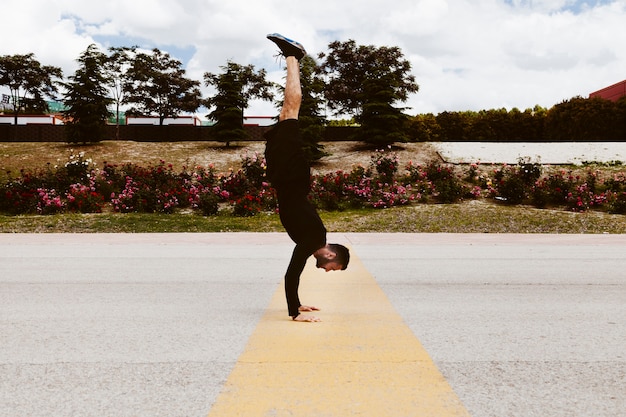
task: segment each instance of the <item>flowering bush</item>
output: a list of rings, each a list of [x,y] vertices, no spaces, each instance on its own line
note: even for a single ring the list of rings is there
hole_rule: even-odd
[[[494,171],[494,178],[493,187],[491,191],[498,194],[498,198],[510,204],[520,204],[529,198],[533,193],[533,188],[541,174],[541,165],[531,162],[527,159],[520,158],[516,166],[505,165],[499,169]],[[537,201],[542,200],[538,197]]]
[[[136,195],[139,189],[132,177],[128,176],[126,178],[126,183],[123,190],[116,195],[115,193],[111,194],[111,202],[115,211],[125,213],[132,212],[137,210],[138,203],[138,199]]]
[[[84,152],[80,152],[78,155],[73,154],[73,150],[70,150],[71,153],[67,161],[64,166],[66,172],[69,179],[79,181],[85,179],[90,171],[90,167],[93,161],[89,158],[85,158]]]
[[[175,194],[176,194],[176,191],[168,192],[164,192],[160,191],[156,193],[156,200],[155,209],[157,212],[168,213],[172,213],[179,205],[179,201]]]
[[[312,184],[311,188],[312,192],[312,199],[317,206],[325,210],[341,210],[345,208],[346,198],[344,197],[348,187],[347,185],[348,175],[339,170],[338,171],[317,176],[312,179]]]
[[[65,203],[58,194],[56,190],[50,189],[39,188],[37,191],[37,205],[36,209],[38,213],[43,214],[54,214],[63,212],[65,208]]]
[[[104,203],[104,196],[96,191],[95,185],[88,186],[78,183],[71,185],[65,195],[67,203],[67,209],[72,212],[89,213],[101,213]]]
[[[574,192],[569,192],[566,198],[567,207],[573,211],[583,212],[588,210],[591,208],[600,207],[606,203],[607,199],[605,193],[595,194],[590,188],[587,183],[576,185]]]
[[[200,210],[203,215],[208,216],[214,215],[218,213],[219,209],[219,205],[220,199],[218,193],[210,189],[206,189],[197,195],[197,199],[194,200],[194,204],[192,204],[192,207]]]
[[[379,180],[384,183],[391,183],[398,170],[399,165],[397,153],[391,151],[391,146],[388,146],[388,152],[386,153],[384,149],[378,150],[371,158],[372,164],[379,176]]]
[[[185,167],[179,172],[164,161],[145,167],[133,164],[115,165],[105,163],[99,170],[82,154],[70,155],[67,163],[32,171],[22,170],[17,176],[9,178],[0,188],[0,212],[12,214],[29,213],[51,214],[65,212],[98,213],[109,207],[116,212],[151,212],[171,213],[182,208],[189,208],[204,215],[215,215],[222,208],[231,207],[234,216],[253,216],[261,211],[277,211],[276,191],[265,180],[265,160],[257,155],[243,155],[241,169],[218,175],[212,166],[189,169]],[[584,175],[576,175],[569,171],[561,170],[542,177],[542,166],[523,159],[513,166],[505,165],[482,171],[479,164],[468,165],[464,173],[458,173],[456,167],[433,160],[424,166],[408,163],[403,173],[399,175],[397,154],[381,149],[372,156],[368,167],[355,166],[349,171],[338,171],[312,176],[310,198],[317,207],[327,210],[341,210],[349,208],[385,208],[432,200],[444,203],[456,202],[465,198],[488,197],[511,204],[532,204],[538,207],[560,207],[575,211],[598,209],[626,215],[626,175],[622,171],[603,178],[599,172],[589,171]]]
[[[619,214],[626,214],[626,192],[607,192],[607,204],[610,213]]]
[[[259,156],[257,152],[252,156],[248,156],[247,153],[242,156],[242,170],[245,177],[249,183],[258,188],[261,187],[263,182],[266,181],[266,162],[264,158]]]
[[[387,208],[402,205],[406,205],[413,201],[416,197],[415,195],[411,193],[411,185],[405,186],[395,182],[391,185],[385,184],[384,186],[379,182],[378,187],[372,194],[372,206],[375,208]]]
[[[36,208],[39,183],[32,175],[22,170],[20,177],[13,179],[9,179],[3,188],[0,198],[0,209],[4,212],[12,214],[29,213],[33,212]]]
[[[259,196],[251,194],[248,194],[236,199],[233,204],[233,215],[240,217],[246,217],[253,216],[261,212],[263,207],[261,199]]]
[[[425,175],[431,185],[431,192],[441,203],[455,203],[462,199],[465,193],[465,187],[462,185],[459,177],[451,166],[447,165],[442,165],[436,161],[431,161],[425,168]]]

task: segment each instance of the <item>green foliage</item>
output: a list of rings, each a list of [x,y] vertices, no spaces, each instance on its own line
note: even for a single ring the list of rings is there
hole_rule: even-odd
[[[239,217],[247,217],[254,216],[260,212],[263,208],[262,199],[257,195],[248,193],[235,200],[233,206],[233,215]]]
[[[542,172],[540,164],[531,162],[530,159],[520,158],[516,166],[505,165],[501,168],[495,171],[494,178],[498,194],[497,198],[509,204],[519,204],[525,201],[533,192],[533,187],[540,176]],[[535,196],[535,201],[539,201]]]
[[[440,113],[435,117],[439,128],[441,140],[448,141],[465,141],[469,139],[469,129],[471,121],[467,114],[464,114],[460,112],[451,112],[445,111]]]
[[[356,122],[354,118],[349,118],[351,119],[335,119],[327,121],[326,125],[332,127],[354,127],[359,126]]]
[[[454,203],[460,201],[464,195],[464,188],[453,168],[449,165],[441,164],[437,161],[432,161],[425,167],[425,176],[431,184],[432,187],[431,192],[440,203]]]
[[[319,68],[314,59],[307,55],[300,60],[300,78],[302,89],[302,100],[299,115],[299,122],[302,139],[304,144],[303,148],[305,155],[309,161],[316,161],[327,155],[323,148],[319,143],[323,138],[325,119],[323,115],[325,101],[324,103],[323,95],[325,84],[319,73]]]
[[[609,212],[615,214],[626,214],[626,192],[621,192],[619,193],[613,194],[613,198],[609,199],[609,203],[608,204],[609,208]]]
[[[478,112],[469,111],[459,112],[445,111],[436,115],[430,114],[417,115],[409,120],[409,136],[412,141],[472,141],[495,142],[520,141],[524,142],[545,140],[544,131],[544,123],[546,110],[538,106],[521,112],[516,107],[509,111],[501,109],[482,110]]]
[[[241,164],[243,173],[247,181],[253,186],[257,188],[261,188],[264,182],[267,182],[266,175],[266,162],[263,157],[256,153],[253,155],[248,155],[247,153],[242,156],[242,162]]]
[[[411,141],[419,142],[440,141],[440,127],[434,114],[429,113],[427,114],[419,114],[414,117],[409,119],[408,130],[408,134]]]
[[[131,104],[132,106],[126,113],[130,115],[158,115],[161,126],[165,118],[176,117],[182,112],[194,112],[201,106],[202,102],[198,81],[187,79],[181,62],[155,48],[150,53],[138,52],[134,51],[129,58],[129,67],[126,72],[123,87],[126,94],[123,100],[123,104]]]
[[[204,216],[209,216],[216,215],[219,210],[220,197],[211,190],[207,190],[199,195],[196,208],[197,207]]]
[[[46,97],[54,98],[57,91],[55,79],[60,79],[62,76],[62,69],[52,66],[42,66],[40,62],[36,59],[33,53],[23,55],[6,55],[0,56],[0,86],[5,86],[9,88],[13,108],[14,120],[14,124],[17,124],[18,116],[20,112],[26,110],[32,113],[45,113],[48,109],[46,101]]]
[[[273,100],[273,95],[271,91],[273,84],[266,80],[266,71],[262,69],[257,72],[252,64],[245,66],[229,61],[225,66],[220,67],[223,72],[219,74],[204,73],[205,85],[214,87],[217,91],[214,96],[206,100],[206,105],[214,110],[207,116],[217,122],[214,126],[214,136],[217,141],[224,142],[228,146],[232,141],[245,140],[247,135],[243,127],[243,113],[250,99],[257,98],[264,100]]]
[[[127,72],[130,67],[132,60],[132,56],[136,51],[136,47],[110,47],[108,50],[110,54],[104,64],[102,70],[108,82],[111,94],[111,98],[115,105],[115,113],[114,113],[116,128],[116,140],[120,140],[119,127],[122,121],[120,109],[128,92],[124,88],[127,77]]]
[[[67,133],[66,138],[69,143],[84,143],[99,142],[105,139],[105,131],[106,122],[110,114],[108,106],[112,101],[108,96],[107,85],[109,81],[104,71],[107,58],[93,43],[83,52],[78,60],[79,66],[74,75],[69,77],[69,82],[64,84],[66,91],[64,98],[64,104],[68,109],[64,112],[67,119],[66,124]]]
[[[325,93],[329,108],[337,114],[351,114],[362,127],[359,131],[357,139],[380,146],[406,140],[406,117],[401,113],[403,109],[394,107],[397,102],[405,102],[410,94],[419,91],[414,76],[410,74],[411,68],[409,61],[404,58],[399,47],[381,47],[357,45],[353,39],[346,42],[335,41],[329,44],[330,51],[327,55],[322,53],[318,56],[324,60],[320,67],[327,80]]]
[[[380,178],[381,182],[386,183],[391,183],[393,180],[399,168],[399,163],[397,154],[391,151],[391,145],[386,153],[384,149],[378,151],[373,155],[371,157],[371,163]]]
[[[587,99],[580,97],[575,97],[552,107],[548,112],[546,118],[546,136],[552,140],[559,141],[603,141],[626,140],[626,126],[620,110],[620,105],[611,101],[600,98],[593,98]]]

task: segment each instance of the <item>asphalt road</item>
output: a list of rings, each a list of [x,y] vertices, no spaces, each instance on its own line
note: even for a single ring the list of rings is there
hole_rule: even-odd
[[[0,234],[0,416],[206,416],[280,283],[293,246],[285,234],[241,234],[80,234]],[[626,235],[335,234],[329,240],[349,244],[429,354],[472,416],[623,416],[626,405]],[[323,307],[325,300],[302,300]]]

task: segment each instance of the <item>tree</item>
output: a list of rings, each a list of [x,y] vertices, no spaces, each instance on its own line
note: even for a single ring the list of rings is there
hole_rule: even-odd
[[[266,80],[266,73],[263,69],[256,71],[253,65],[242,66],[229,60],[225,66],[219,67],[224,71],[220,74],[204,73],[205,85],[214,87],[217,91],[214,96],[206,100],[207,107],[215,109],[207,116],[216,121],[214,128],[215,139],[229,146],[230,142],[248,138],[243,126],[243,113],[250,99],[256,98],[267,100],[273,100],[272,90],[273,84]]]
[[[615,102],[617,117],[617,122],[616,135],[615,140],[622,141],[626,141],[626,95],[618,99],[616,103]]]
[[[547,113],[545,121],[546,136],[548,140],[559,141],[612,141],[620,137],[620,125],[618,108],[614,102],[600,98],[585,98],[578,96],[553,106]]]
[[[110,114],[108,107],[112,102],[108,95],[107,86],[110,82],[104,71],[105,65],[108,59],[106,55],[99,51],[95,45],[91,44],[80,56],[77,61],[79,66],[74,75],[69,77],[69,82],[64,84],[66,91],[64,98],[64,105],[69,108],[64,113],[67,118],[66,126],[67,130],[67,141],[71,143],[79,143],[98,142],[105,139],[106,129],[106,122]]]
[[[363,87],[364,95],[368,96],[368,101],[364,102],[361,113],[354,118],[362,126],[357,132],[356,139],[377,146],[384,146],[393,144],[395,142],[404,142],[408,141],[409,122],[408,116],[402,113],[402,109],[394,107],[390,104],[394,102],[393,93],[393,89],[390,84],[386,82],[389,76],[383,76],[378,79],[370,79],[365,81]]]
[[[109,86],[112,100],[115,105],[116,135],[116,140],[120,139],[119,133],[120,119],[120,107],[123,103],[126,96],[126,92],[124,88],[124,83],[127,78],[126,74],[131,64],[131,58],[136,52],[137,47],[111,47],[109,50],[110,54],[104,66],[104,71],[109,81]]]
[[[436,117],[433,113],[429,113],[425,114],[419,114],[414,117],[410,124],[410,131],[414,141],[421,142],[438,141],[440,134],[439,135],[440,128],[437,122]]]
[[[511,135],[508,140],[523,142],[535,142],[543,140],[543,119],[542,114],[546,113],[541,107],[537,105],[534,109],[528,108],[523,112],[520,111],[514,107],[509,113],[510,121],[512,125]]]
[[[13,106],[14,122],[17,126],[19,111],[29,111],[37,113],[45,113],[48,109],[45,99],[46,97],[54,98],[57,90],[54,78],[62,79],[62,71],[59,67],[49,66],[42,66],[40,62],[36,60],[33,52],[25,55],[8,55],[0,56],[0,84],[9,88]]]
[[[200,82],[185,78],[185,71],[182,67],[182,63],[156,48],[150,53],[136,52],[131,59],[124,83],[125,98],[123,100],[123,104],[135,104],[127,110],[127,114],[144,115],[159,115],[159,125],[163,125],[164,119],[170,117],[176,118],[182,112],[195,112],[202,103],[201,93],[199,88]]]
[[[346,114],[352,115],[362,126],[359,137],[367,142],[382,145],[407,140],[406,129],[407,118],[402,113],[403,108],[394,107],[395,103],[406,102],[410,94],[418,91],[419,87],[415,81],[415,77],[410,74],[411,66],[398,47],[357,46],[354,40],[343,42],[336,41],[329,44],[329,55],[322,53],[318,56],[324,60],[321,65],[321,70],[327,78],[325,95],[330,109],[337,115]]]
[[[436,117],[436,121],[439,126],[440,140],[443,141],[465,141],[469,140],[469,129],[471,120],[467,113],[457,112],[451,112],[445,111],[440,113]]]

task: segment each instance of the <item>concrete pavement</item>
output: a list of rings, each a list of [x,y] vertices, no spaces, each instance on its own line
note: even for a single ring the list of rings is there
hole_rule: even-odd
[[[292,247],[285,234],[234,234],[66,235],[0,235],[0,416],[103,416],[207,416],[262,319],[274,304]],[[626,408],[626,306],[625,259],[626,235],[503,235],[334,234],[328,240],[348,243],[435,365],[471,416],[621,416]],[[319,304],[324,325],[341,319],[342,300],[305,291],[308,275],[303,287],[303,302]],[[320,275],[320,279],[341,280],[342,272]],[[286,312],[284,326],[317,326],[287,321]],[[377,398],[371,410],[385,405]]]

